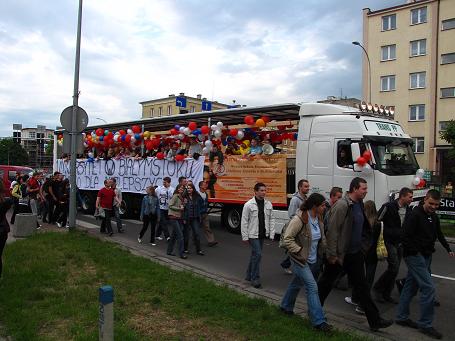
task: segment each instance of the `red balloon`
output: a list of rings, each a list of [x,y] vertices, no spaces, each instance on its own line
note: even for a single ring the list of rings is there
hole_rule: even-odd
[[[184,157],[186,156],[179,154],[175,156],[175,161],[181,162],[182,161],[186,158]]]
[[[356,163],[361,166],[364,166],[367,162],[367,160],[363,157],[361,156],[357,158]]]
[[[125,143],[130,143],[131,141],[131,134],[130,136],[129,134],[125,136]]]
[[[229,134],[233,137],[237,136],[238,132],[238,130],[234,128],[235,129],[230,129]]]
[[[98,128],[95,133],[96,133],[97,136],[101,136],[104,135],[104,130],[100,128]]]
[[[133,125],[132,127],[132,131],[135,133],[140,133],[141,131],[141,127],[137,125]]]
[[[422,188],[425,187],[426,183],[426,182],[425,180],[421,178],[419,183],[418,186],[418,187]]]
[[[108,132],[108,135],[106,135],[110,138],[113,137],[113,133],[112,132]]]
[[[366,150],[363,154],[364,155],[362,155],[365,160],[367,161],[371,160],[371,158],[372,156],[370,151]]]
[[[210,128],[207,126],[205,125],[200,128],[202,134],[208,134],[210,132]]]
[[[197,129],[197,124],[195,122],[191,122],[188,124],[188,128],[192,131],[196,129]]]
[[[270,118],[267,116],[262,116],[261,118],[266,124],[270,122]]]
[[[119,133],[120,135],[124,135],[127,133],[123,130],[120,130]]]
[[[253,116],[249,115],[248,115],[246,116],[245,116],[244,120],[245,124],[252,125],[254,125],[255,121]]]
[[[286,127],[285,125],[280,125],[279,127],[278,125],[278,130],[283,131],[287,128]]]
[[[156,158],[160,160],[164,159],[164,157],[165,157],[163,152],[159,152],[156,154]]]
[[[170,134],[173,135],[177,135],[178,132],[177,131],[175,128],[173,128],[170,130]]]

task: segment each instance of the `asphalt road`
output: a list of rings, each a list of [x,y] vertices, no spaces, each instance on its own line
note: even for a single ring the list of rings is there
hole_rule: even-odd
[[[235,281],[243,281],[250,253],[249,246],[241,242],[240,236],[229,233],[220,226],[219,216],[211,216],[211,226],[219,243],[216,247],[208,247],[202,235],[202,243],[206,256],[196,255],[190,239],[190,252],[187,260],[177,260],[179,261],[189,263],[193,266]],[[435,308],[435,316],[434,327],[443,333],[446,339],[455,340],[455,325],[453,321],[453,314],[455,310],[455,304],[453,293],[455,289],[455,258],[450,258],[441,245],[437,243],[432,265],[433,277],[437,292],[437,297],[441,303],[440,307]],[[280,266],[280,262],[284,257],[284,253],[276,241],[267,241],[264,246],[261,273],[263,289],[282,296],[292,276],[284,273]],[[352,307],[344,302],[344,296],[350,296],[350,291],[334,289],[328,298],[324,307],[328,311],[336,315],[361,323],[366,322],[365,317],[354,312]],[[127,232],[121,235],[116,234],[114,238],[125,238],[133,241],[137,239],[142,222],[133,220],[124,220],[124,227]],[[145,248],[152,248],[155,253],[162,256],[166,256],[166,241],[157,241],[157,246],[152,246],[148,243],[150,239],[148,231],[143,239],[143,243],[138,247]],[[377,303],[378,307],[385,318],[395,319],[396,305]],[[399,339],[425,340],[424,336],[416,331],[408,329]],[[418,298],[416,296],[411,307],[411,318],[417,320],[419,315]],[[92,216],[78,215],[78,219],[93,224],[99,224]],[[386,267],[386,262],[380,262],[377,269],[376,276],[380,276]],[[406,266],[403,261],[400,271],[400,277],[406,276]],[[394,333],[399,334],[407,328],[394,326]],[[395,299],[399,299],[398,293],[395,289],[392,295]],[[114,231],[116,231],[116,223],[112,221]]]

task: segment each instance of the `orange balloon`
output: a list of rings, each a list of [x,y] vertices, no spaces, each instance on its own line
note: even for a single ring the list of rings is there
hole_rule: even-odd
[[[264,120],[260,118],[261,119],[257,119],[256,122],[256,126],[259,127],[265,127],[266,124]]]

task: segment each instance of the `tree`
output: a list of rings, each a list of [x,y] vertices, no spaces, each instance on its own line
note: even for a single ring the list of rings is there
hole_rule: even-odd
[[[52,138],[47,144],[45,148],[45,154],[47,155],[51,155],[52,157],[53,153],[53,149],[54,141]]]
[[[455,119],[454,121],[453,119],[448,122],[445,130],[441,131],[440,132],[440,137],[447,142],[452,146],[452,150],[449,150],[448,154],[450,158],[455,158]]]
[[[8,165],[27,165],[29,157],[27,153],[22,146],[11,138],[8,138],[0,140],[0,164]]]

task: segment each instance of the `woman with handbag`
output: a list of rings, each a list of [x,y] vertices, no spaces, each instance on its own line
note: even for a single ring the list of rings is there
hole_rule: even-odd
[[[331,332],[333,327],[326,322],[326,318],[322,309],[318,293],[318,286],[315,279],[318,275],[320,269],[319,256],[322,256],[326,244],[324,232],[324,228],[322,215],[325,209],[325,197],[318,193],[312,193],[301,206],[289,223],[284,233],[283,240],[283,245],[287,249],[291,260],[292,272],[294,276],[286,291],[279,308],[286,314],[292,315],[296,299],[300,290],[304,285],[307,302],[309,315],[311,323],[316,330],[323,332]]]
[[[172,197],[169,202],[168,216],[169,220],[169,224],[172,228],[171,238],[168,243],[167,251],[167,255],[174,256],[174,246],[177,241],[179,257],[186,260],[187,256],[184,253],[183,220],[183,214],[186,201],[184,194],[185,187],[183,184],[179,184],[176,188]]]
[[[2,255],[8,236],[9,231],[10,233],[10,227],[7,220],[6,215],[7,211],[12,207],[13,201],[10,199],[4,197],[4,187],[3,182],[0,181],[0,279],[2,274]]]
[[[23,180],[22,176],[20,176],[15,184],[12,189],[11,195],[12,195],[14,207],[10,222],[10,223],[14,225],[15,221],[16,214],[21,212],[20,211],[20,202],[23,198],[22,193],[22,188]]]

